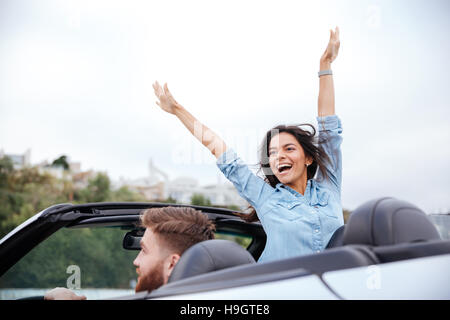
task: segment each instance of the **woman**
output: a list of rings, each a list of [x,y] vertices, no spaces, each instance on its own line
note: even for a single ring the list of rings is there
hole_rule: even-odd
[[[331,64],[337,56],[340,44],[339,37],[339,30],[336,26],[335,31],[330,30],[330,37],[328,45],[320,60],[318,109],[319,139],[317,146],[314,141],[315,131],[313,125],[308,125],[313,131],[304,130],[296,126],[277,126],[268,132],[263,142],[260,163],[265,176],[264,180],[254,174],[243,162],[232,149],[227,147],[223,140],[207,127],[202,124],[174,99],[166,84],[163,89],[156,81],[153,86],[159,101],[155,102],[165,111],[174,114],[199,141],[208,148],[217,159],[217,165],[227,178],[233,183],[240,195],[248,201],[254,209],[245,220],[252,221],[258,217],[267,235],[266,246],[258,262],[263,262],[319,252],[324,250],[334,231],[344,224],[340,197],[342,165],[340,148],[342,128],[339,118],[335,115],[334,88],[331,69]]]

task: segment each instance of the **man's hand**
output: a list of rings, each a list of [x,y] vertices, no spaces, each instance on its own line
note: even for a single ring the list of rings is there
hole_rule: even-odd
[[[326,49],[321,58],[321,63],[332,63],[335,59],[337,57],[340,45],[339,34],[339,29],[337,26],[335,30],[336,31],[330,30],[330,37],[328,45]]]
[[[165,111],[172,114],[176,114],[175,113],[176,108],[180,106],[173,97],[169,90],[167,86],[167,82],[164,86],[164,90],[157,81],[153,85],[154,91],[157,98],[160,100],[155,103],[159,106]]]
[[[45,300],[84,300],[88,299],[84,295],[80,296],[76,295],[75,293],[68,289],[60,287],[57,287],[47,292],[44,297]]]

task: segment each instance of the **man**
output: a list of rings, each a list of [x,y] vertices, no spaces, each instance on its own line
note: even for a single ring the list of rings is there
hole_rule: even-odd
[[[205,214],[192,208],[186,207],[164,207],[162,208],[153,208],[145,210],[140,217],[141,226],[146,228],[145,232],[141,240],[141,250],[133,263],[136,268],[138,276],[138,280],[135,291],[151,291],[167,283],[170,276],[181,255],[190,247],[196,243],[214,238],[215,227]],[[85,300],[86,296],[79,296],[65,288],[56,288],[46,293],[45,300]]]

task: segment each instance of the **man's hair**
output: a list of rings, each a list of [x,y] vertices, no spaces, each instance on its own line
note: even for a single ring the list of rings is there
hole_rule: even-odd
[[[150,228],[169,249],[181,255],[187,249],[196,243],[214,238],[215,224],[209,220],[207,215],[198,210],[188,207],[170,207],[153,208],[144,210],[140,218],[142,227]]]

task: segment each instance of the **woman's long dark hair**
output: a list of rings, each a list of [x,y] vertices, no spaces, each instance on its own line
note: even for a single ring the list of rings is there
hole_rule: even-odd
[[[265,180],[270,186],[274,187],[280,182],[271,170],[269,162],[269,145],[272,138],[278,134],[285,132],[290,134],[295,137],[303,149],[306,157],[310,157],[313,161],[307,168],[307,180],[312,179],[316,175],[317,169],[321,171],[323,177],[326,179],[328,178],[326,167],[327,162],[330,160],[321,147],[321,144],[326,142],[324,137],[316,138],[316,130],[312,124],[301,124],[299,125],[278,125],[267,132],[264,138],[259,151],[259,168],[258,173],[262,171]],[[255,208],[249,206],[250,212],[245,214],[239,213],[234,213],[247,222],[253,222],[259,220],[257,216]],[[302,126],[306,126],[311,128],[311,131],[300,128]]]

